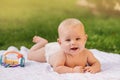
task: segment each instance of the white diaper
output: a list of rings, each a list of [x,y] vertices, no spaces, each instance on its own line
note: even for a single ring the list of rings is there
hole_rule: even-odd
[[[49,62],[49,57],[54,54],[59,50],[60,50],[60,47],[58,43],[56,42],[52,42],[47,44],[46,43],[45,49],[45,53],[46,61]]]

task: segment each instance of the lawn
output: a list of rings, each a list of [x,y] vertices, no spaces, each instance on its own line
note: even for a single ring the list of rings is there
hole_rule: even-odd
[[[38,35],[43,37],[49,40],[49,42],[54,41],[56,41],[57,37],[58,37],[57,32],[57,28],[60,22],[65,19],[68,18],[76,18],[80,20],[84,23],[86,32],[88,35],[88,40],[86,46],[89,49],[96,49],[108,52],[111,52],[120,54],[120,36],[119,38],[120,32],[120,15],[115,16],[114,14],[112,15],[103,14],[101,15],[94,15],[88,8],[84,8],[77,5],[76,2],[78,1],[74,0],[4,0],[0,1],[0,50],[7,49],[10,45],[15,46],[18,48],[20,48],[20,46],[25,46],[29,48],[33,45],[32,41],[32,37],[35,35]]]

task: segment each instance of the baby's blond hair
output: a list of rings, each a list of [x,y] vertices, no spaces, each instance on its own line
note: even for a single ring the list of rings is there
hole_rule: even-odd
[[[65,19],[65,20],[61,22],[58,28],[58,34],[62,32],[65,27],[75,27],[76,25],[80,25],[80,26],[84,31],[84,26],[80,20],[73,18],[68,18],[70,19]]]

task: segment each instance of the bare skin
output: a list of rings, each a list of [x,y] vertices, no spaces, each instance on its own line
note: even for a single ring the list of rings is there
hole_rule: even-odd
[[[48,41],[38,36],[34,36],[33,39],[33,41],[35,44],[36,45],[32,46],[28,54],[28,59],[40,62],[46,62],[45,55],[45,48],[44,50],[45,45],[49,42]]]
[[[58,72],[59,73],[81,73],[86,72],[95,73],[100,71],[101,70],[101,66],[100,63],[89,50],[86,49],[85,46],[87,39],[87,35],[85,34],[84,27],[82,23],[75,19],[69,19],[64,21],[60,24],[60,25],[58,29],[59,39],[58,37],[58,42],[61,48],[58,52],[53,55],[49,57],[49,61],[48,63],[53,67],[54,71]],[[33,37],[33,42],[36,43],[30,50],[29,54],[28,55],[28,59],[42,62],[46,62],[45,53],[45,46],[48,42],[47,40],[42,38],[38,36],[34,36],[36,37]],[[89,64],[89,66],[86,65]]]

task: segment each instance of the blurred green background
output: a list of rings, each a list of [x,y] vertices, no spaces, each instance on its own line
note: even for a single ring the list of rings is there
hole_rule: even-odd
[[[38,35],[45,38],[49,40],[49,42],[54,41],[56,41],[57,37],[58,37],[57,32],[57,28],[60,22],[67,18],[76,18],[82,21],[85,27],[86,32],[88,35],[88,41],[86,45],[87,49],[96,49],[104,51],[109,52],[120,54],[120,36],[119,38],[120,32],[120,0],[0,0],[0,50],[6,49],[10,46],[17,46],[15,47],[19,48],[22,46],[27,46],[25,47],[29,48],[33,45],[32,40],[32,39],[34,35]]]

